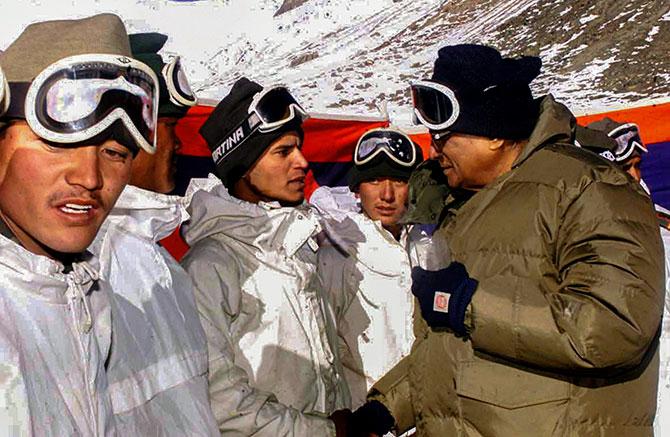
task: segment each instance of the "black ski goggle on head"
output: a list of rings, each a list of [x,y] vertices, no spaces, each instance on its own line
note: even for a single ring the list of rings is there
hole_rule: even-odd
[[[641,140],[638,126],[634,123],[626,123],[614,129],[607,134],[617,142],[617,146],[614,152],[615,162],[625,162],[636,150],[643,153],[647,153],[648,151]]]

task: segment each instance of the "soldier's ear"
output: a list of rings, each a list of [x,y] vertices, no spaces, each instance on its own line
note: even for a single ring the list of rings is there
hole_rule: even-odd
[[[502,139],[494,138],[489,140],[489,147],[488,145],[489,150],[494,151],[501,149],[505,144],[506,140]]]

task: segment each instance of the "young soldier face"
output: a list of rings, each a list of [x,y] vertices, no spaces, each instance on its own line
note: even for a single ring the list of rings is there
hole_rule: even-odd
[[[398,223],[406,211],[407,207],[409,189],[407,181],[390,178],[378,178],[371,180],[361,182],[358,188],[358,193],[361,203],[363,211],[370,219],[377,221],[381,221],[383,227],[393,232],[399,228]]]
[[[127,148],[112,140],[75,147],[55,147],[35,135],[25,121],[13,121],[0,135],[0,215],[21,244],[28,250],[37,254],[58,258],[58,254],[70,254],[83,252],[92,242],[99,228],[113,206],[129,179],[132,155]]]
[[[304,199],[305,180],[308,164],[301,152],[301,137],[296,133],[289,132],[276,140],[270,145],[252,167],[242,178],[236,186],[236,190],[240,184],[244,186],[244,200],[253,202],[262,201],[277,201],[284,205],[296,205],[301,203]]]

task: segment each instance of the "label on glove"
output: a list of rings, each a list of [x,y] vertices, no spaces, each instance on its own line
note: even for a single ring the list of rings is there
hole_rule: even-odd
[[[450,293],[438,292],[435,292],[434,299],[433,310],[439,312],[448,313],[448,309],[450,297]]]

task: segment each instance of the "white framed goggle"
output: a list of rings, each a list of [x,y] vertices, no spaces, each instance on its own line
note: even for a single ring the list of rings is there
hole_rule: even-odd
[[[412,97],[414,119],[416,123],[421,124],[434,131],[442,131],[446,130],[456,122],[460,113],[460,105],[454,91],[446,85],[430,81],[420,81],[411,84],[410,88]]]
[[[170,101],[175,105],[182,107],[189,107],[197,105],[197,98],[191,88],[184,71],[179,56],[176,56],[163,66],[161,73],[166,83]]]
[[[412,167],[417,161],[417,156],[416,149],[412,141],[407,135],[400,131],[390,128],[376,128],[368,131],[363,134],[358,141],[354,151],[354,164],[358,166],[363,165],[371,161],[382,153],[386,154],[389,158],[397,164],[404,167]]]
[[[4,72],[0,65],[0,117],[2,117],[6,112],[9,106],[10,100],[10,90]]]
[[[614,139],[617,143],[617,147],[614,152],[615,162],[624,162],[633,154],[636,149],[644,153],[648,152],[647,148],[644,146],[639,134],[639,128],[637,124],[633,123],[625,123],[608,132],[608,136]]]
[[[26,121],[34,132],[47,141],[67,144],[85,141],[102,133],[119,120],[136,145],[149,153],[154,153],[156,148],[156,129],[158,113],[158,80],[154,72],[146,64],[125,56],[106,54],[85,54],[67,57],[55,62],[43,70],[31,83],[26,94],[24,109]]]

